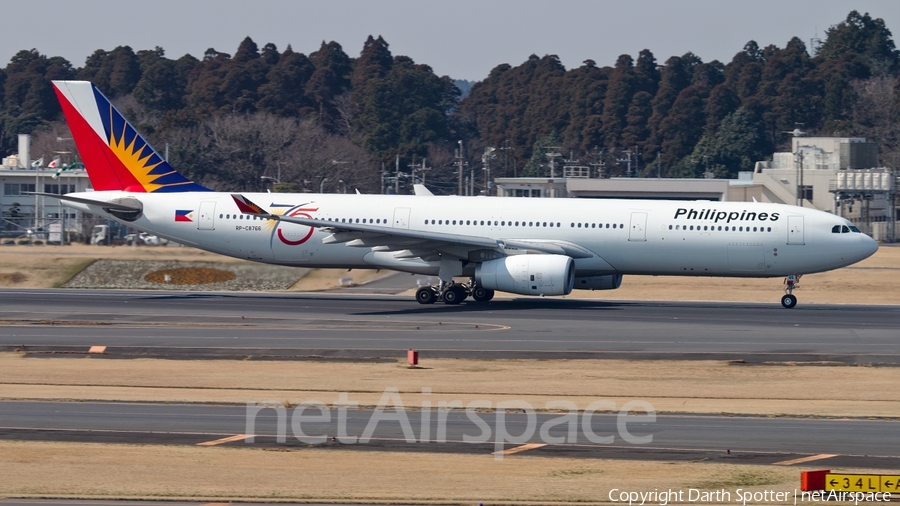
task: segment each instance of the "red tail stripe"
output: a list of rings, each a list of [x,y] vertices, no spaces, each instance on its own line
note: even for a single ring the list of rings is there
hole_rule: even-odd
[[[87,169],[92,186],[96,191],[113,190],[146,191],[138,182],[111,151],[107,142],[100,138],[82,116],[61,92],[54,85],[54,88],[79,152]]]

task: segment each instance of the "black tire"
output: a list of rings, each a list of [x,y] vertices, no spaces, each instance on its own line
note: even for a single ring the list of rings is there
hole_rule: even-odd
[[[434,290],[429,286],[418,288],[416,295],[416,300],[421,304],[432,304],[437,300],[437,295]]]
[[[464,288],[458,285],[453,285],[444,292],[443,296],[443,300],[445,304],[454,305],[461,303],[466,297],[466,293]]]
[[[494,294],[494,290],[486,289],[480,286],[476,286],[472,291],[472,296],[475,301],[480,302],[485,302],[489,301],[493,298]]]
[[[797,303],[797,297],[791,294],[787,294],[782,297],[781,302],[783,307],[789,309],[795,307]]]

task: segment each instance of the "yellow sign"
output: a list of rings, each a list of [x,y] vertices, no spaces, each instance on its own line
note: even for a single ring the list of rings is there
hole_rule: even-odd
[[[900,476],[894,475],[869,475],[847,474],[832,474],[828,473],[825,479],[825,490],[830,491],[861,492],[877,492],[900,493]]]

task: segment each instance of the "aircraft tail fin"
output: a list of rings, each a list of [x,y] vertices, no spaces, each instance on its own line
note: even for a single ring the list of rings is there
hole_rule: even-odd
[[[173,192],[212,191],[187,178],[173,169],[150,145],[95,86],[87,81],[53,81],[53,85],[94,190],[120,190],[132,192]]]

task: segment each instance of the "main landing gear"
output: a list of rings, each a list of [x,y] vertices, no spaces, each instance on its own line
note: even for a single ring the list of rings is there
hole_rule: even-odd
[[[789,309],[795,307],[797,303],[797,297],[792,293],[795,288],[799,287],[798,282],[799,284],[800,275],[789,275],[784,279],[785,293],[781,300],[783,307]]]
[[[494,294],[493,290],[486,289],[475,283],[473,278],[468,283],[452,283],[442,282],[437,286],[428,286],[420,287],[416,292],[416,300],[421,304],[432,304],[439,300],[449,305],[457,305],[470,296],[477,302],[485,302],[489,301],[493,298]]]

